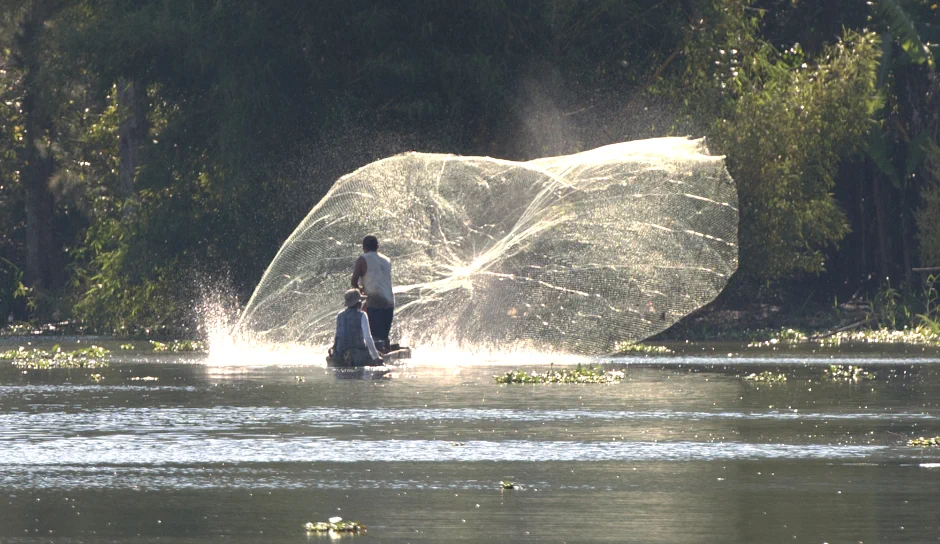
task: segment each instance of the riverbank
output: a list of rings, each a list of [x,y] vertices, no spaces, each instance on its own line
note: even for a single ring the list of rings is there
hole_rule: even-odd
[[[651,355],[664,353],[657,345],[689,342],[702,343],[732,343],[752,347],[817,343],[827,345],[847,343],[868,344],[903,344],[940,347],[940,327],[936,310],[930,315],[918,315],[906,307],[898,306],[889,314],[864,302],[826,307],[802,307],[795,309],[764,303],[745,305],[712,304],[693,312],[668,329],[637,344],[619,347],[618,352]],[[92,336],[78,320],[38,324],[17,321],[0,329],[0,337],[19,337]],[[175,338],[166,334],[129,336],[118,334],[104,336],[149,342],[155,351],[200,351],[205,349],[204,341],[191,334],[177,334]]]
[[[905,316],[885,315],[866,303],[840,305],[826,308],[801,308],[797,310],[770,304],[756,304],[745,306],[710,305],[694,312],[665,331],[644,341],[651,344],[691,341],[698,342],[741,342],[751,345],[761,345],[810,343],[837,344],[845,342],[859,343],[927,345],[940,348],[940,323],[926,315],[919,316],[905,308],[894,311]]]

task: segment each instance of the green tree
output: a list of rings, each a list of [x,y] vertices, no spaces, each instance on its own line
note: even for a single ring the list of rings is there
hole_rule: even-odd
[[[816,59],[807,59],[798,47],[782,53],[765,43],[751,53],[724,51],[716,66],[728,70],[714,80],[718,87],[731,93],[732,100],[710,130],[715,150],[727,154],[729,171],[739,186],[741,280],[761,283],[825,270],[824,249],[839,242],[849,230],[846,217],[832,193],[841,159],[860,149],[868,130],[870,116],[879,103],[875,87],[880,50],[877,35],[847,31],[842,40],[822,51]]]
[[[931,140],[927,145],[927,150],[923,167],[923,171],[927,181],[923,183],[921,194],[921,206],[916,210],[915,218],[918,229],[917,237],[919,244],[921,263],[923,267],[940,267],[940,146]]]
[[[874,228],[877,240],[876,267],[880,277],[885,278],[895,272],[909,279],[917,250],[910,243],[915,226],[910,222],[918,199],[929,197],[930,185],[921,182],[930,178],[923,168],[924,160],[931,143],[937,140],[940,127],[940,104],[936,96],[940,88],[936,78],[934,55],[927,43],[940,40],[940,30],[937,26],[936,4],[922,0],[880,0],[876,3],[875,26],[882,37],[883,51],[878,87],[884,97],[885,105],[879,112],[872,127],[866,150],[873,167],[869,176],[875,212]],[[900,214],[890,213],[890,206],[899,209]],[[890,244],[893,239],[899,239],[901,244]]]
[[[25,261],[25,216],[24,197],[20,180],[19,161],[24,141],[22,117],[22,83],[19,72],[10,66],[12,52],[8,44],[4,44],[3,55],[0,59],[0,323],[4,323],[10,315],[20,319],[26,318],[22,279],[22,265]],[[8,25],[11,21],[2,21]]]
[[[61,277],[60,253],[55,234],[54,199],[49,183],[55,167],[55,159],[52,141],[54,137],[54,109],[50,107],[50,88],[43,85],[42,62],[45,43],[43,39],[47,22],[52,18],[58,8],[57,3],[50,0],[35,0],[24,2],[9,2],[6,7],[7,24],[15,29],[14,39],[9,47],[12,51],[10,69],[16,71],[20,80],[20,110],[23,144],[17,148],[19,169],[18,181],[22,188],[25,206],[25,251],[24,281],[42,298],[47,290],[57,287]]]

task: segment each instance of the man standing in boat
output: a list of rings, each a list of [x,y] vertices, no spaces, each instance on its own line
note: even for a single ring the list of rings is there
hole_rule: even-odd
[[[391,328],[394,312],[394,297],[392,288],[391,261],[387,256],[378,252],[379,244],[375,236],[369,235],[364,237],[362,244],[363,254],[359,256],[354,267],[351,284],[354,289],[361,290],[366,296],[365,308],[368,318],[372,336],[376,343],[379,351],[386,352],[390,349],[389,333]],[[363,284],[360,288],[360,279]]]

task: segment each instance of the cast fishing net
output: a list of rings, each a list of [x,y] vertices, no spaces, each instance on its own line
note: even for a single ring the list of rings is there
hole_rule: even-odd
[[[392,258],[396,305],[392,337],[408,341],[413,347],[432,342],[493,349],[539,349],[591,354],[610,352],[621,342],[634,342],[662,331],[684,316],[715,298],[737,267],[737,207],[735,187],[720,157],[709,156],[702,140],[661,138],[611,145],[572,155],[521,162],[440,154],[406,153],[372,163],[339,179],[290,236],[268,268],[238,323],[239,332],[265,342],[325,345],[332,343],[336,313],[343,308],[343,297],[365,234],[377,235],[381,252]]]

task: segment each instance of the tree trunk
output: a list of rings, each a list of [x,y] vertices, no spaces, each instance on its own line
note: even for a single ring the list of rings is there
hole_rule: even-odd
[[[120,115],[120,121],[118,129],[119,141],[119,180],[118,195],[124,202],[124,216],[127,217],[133,214],[136,207],[134,203],[136,173],[140,163],[140,151],[148,134],[146,91],[145,85],[139,81],[121,79],[117,85],[117,99]]]
[[[40,91],[37,76],[39,69],[39,41],[44,21],[42,2],[35,2],[26,17],[19,37],[20,59],[22,65],[24,90],[23,105],[24,125],[26,137],[21,180],[26,196],[26,235],[27,259],[24,275],[24,283],[32,288],[39,294],[46,289],[57,287],[59,275],[58,267],[59,257],[55,241],[54,216],[54,198],[50,188],[50,181],[54,168],[54,160],[49,144],[52,122],[48,107],[39,100]]]
[[[879,275],[879,282],[884,281],[888,276],[888,266],[889,258],[886,230],[887,227],[880,185],[880,175],[876,172],[872,172],[872,199],[875,207],[877,240],[878,246],[877,264]]]
[[[49,189],[49,181],[53,168],[53,158],[37,148],[28,136],[27,143],[32,149],[27,151],[28,163],[21,174],[26,196],[26,235],[27,261],[24,276],[24,283],[38,291],[55,286],[58,275],[54,269],[57,258],[57,250],[55,246],[54,217],[54,198]]]
[[[909,218],[910,214],[909,210],[913,208],[907,208],[907,201],[904,206],[901,219],[901,227],[902,233],[901,237],[902,241],[903,276],[906,281],[910,281],[914,278],[912,270],[913,266],[912,254],[910,244],[912,236],[912,231]]]
[[[858,250],[856,274],[856,280],[863,280],[870,273],[870,269],[868,255],[868,233],[869,225],[867,218],[865,200],[865,187],[863,183],[859,183],[856,188],[858,210],[859,226],[858,230],[860,239],[858,243]],[[866,169],[864,160],[859,162],[859,174],[861,179],[864,179]]]

